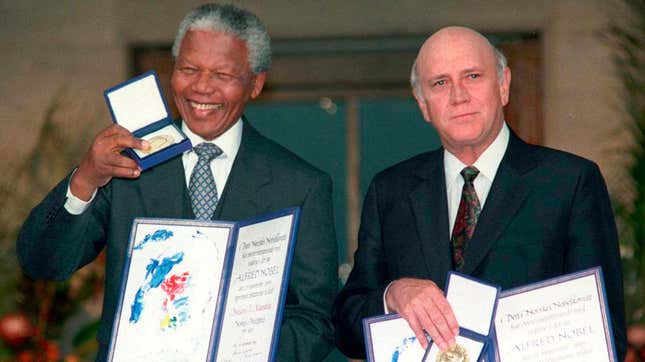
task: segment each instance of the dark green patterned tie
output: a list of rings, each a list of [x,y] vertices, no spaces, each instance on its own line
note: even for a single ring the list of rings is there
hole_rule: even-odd
[[[481,210],[480,205],[473,183],[479,172],[476,167],[470,166],[465,168],[460,172],[464,180],[461,198],[453,230],[451,240],[453,252],[453,261],[455,270],[462,270],[464,263],[464,251],[467,243],[471,239]]]

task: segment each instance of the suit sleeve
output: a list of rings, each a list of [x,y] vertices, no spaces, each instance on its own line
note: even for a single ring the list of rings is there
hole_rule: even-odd
[[[378,197],[376,182],[372,182],[365,198],[363,208],[358,240],[358,248],[354,255],[354,266],[344,287],[337,298],[334,306],[333,319],[336,330],[336,345],[346,356],[354,358],[365,358],[364,340],[362,322],[363,318],[384,313],[383,300],[383,294],[389,281],[386,277],[387,267],[383,250]]]
[[[613,212],[605,183],[597,166],[585,168],[578,181],[577,190],[573,201],[571,221],[569,228],[569,238],[570,242],[566,251],[565,262],[565,272],[571,272],[596,266],[601,266],[605,284],[606,293],[610,311],[612,328],[617,355],[619,361],[623,361],[626,353],[626,333],[624,309],[623,282],[619,246]]]
[[[100,190],[88,210],[79,215],[71,215],[65,208],[66,193],[70,177],[67,177],[51,190],[41,203],[32,210],[22,227],[19,233],[16,244],[19,263],[27,275],[35,279],[62,280],[69,278],[73,272],[95,259],[103,248],[105,236],[103,224],[104,214],[99,210],[105,210],[106,189]]]
[[[331,196],[332,190],[330,177],[326,176],[317,178],[317,182],[310,188],[301,207],[301,214],[298,235],[293,260],[279,343],[278,361],[322,361],[330,351],[333,345],[333,329],[331,321],[331,310],[333,301],[337,291],[337,280],[338,257]]]

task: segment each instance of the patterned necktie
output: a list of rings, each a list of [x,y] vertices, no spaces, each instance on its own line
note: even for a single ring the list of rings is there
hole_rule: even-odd
[[[451,239],[453,251],[453,262],[456,270],[462,270],[464,263],[464,252],[467,242],[471,239],[481,210],[480,205],[473,183],[479,172],[476,167],[470,166],[465,168],[460,172],[464,180],[461,198]]]
[[[198,156],[198,161],[191,175],[189,186],[189,194],[191,199],[193,212],[198,220],[210,220],[214,213],[218,200],[218,194],[216,185],[211,171],[210,164],[211,160],[222,154],[222,150],[217,146],[211,143],[201,143],[193,147]]]

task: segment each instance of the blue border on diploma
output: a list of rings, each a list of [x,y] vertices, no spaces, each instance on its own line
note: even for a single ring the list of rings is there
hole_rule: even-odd
[[[496,332],[494,326],[493,327],[489,335],[490,341],[490,342],[487,346],[486,351],[486,355],[485,359],[480,359],[480,361],[485,362],[494,362],[495,360],[496,349],[495,346],[496,336]]]
[[[174,226],[191,226],[203,228],[226,228],[230,229],[226,249],[228,251],[234,239],[234,234],[236,223],[225,221],[203,221],[183,219],[143,218],[135,218],[133,221],[123,268],[119,293],[119,297],[114,318],[110,341],[108,348],[107,361],[112,361],[115,349],[125,295],[134,247],[138,226],[142,224],[154,224]],[[227,251],[222,268],[223,272],[218,293],[218,301],[215,307],[215,316],[220,315],[225,289],[225,273],[231,266],[228,262],[229,256]],[[216,341],[216,336],[217,318],[215,318],[212,325],[211,333],[206,361],[211,361],[213,358],[213,347]]]
[[[619,362],[617,356],[613,336],[613,332],[609,310],[608,312],[607,298],[602,270],[600,266],[594,267],[571,273],[530,284],[502,291],[498,299],[527,292],[549,286],[593,275],[596,283],[600,310],[604,326],[604,332],[607,344],[609,362]],[[491,361],[500,362],[499,351],[497,347],[497,337],[495,332],[493,342],[491,346]]]
[[[179,134],[184,137],[181,141],[144,157],[140,157],[133,149],[127,148],[124,152],[138,163],[142,170],[145,170],[179,155],[192,148],[192,143],[187,137],[174,123],[170,117],[167,103],[163,94],[157,73],[153,69],[112,87],[103,92],[107,104],[114,123],[119,123],[114,113],[111,102],[109,98],[109,94],[131,84],[151,76],[153,76],[158,89],[161,100],[164,106],[166,117],[160,120],[150,120],[149,124],[139,129],[132,131],[133,135],[140,138],[146,135],[169,125],[173,126]]]
[[[282,276],[282,280],[280,294],[278,298],[278,305],[270,347],[269,361],[274,361],[277,355],[277,350],[282,322],[282,317],[287,291],[293,255],[295,248],[297,234],[301,211],[300,207],[287,208],[257,217],[244,220],[236,223],[233,232],[233,241],[229,246],[231,252],[227,252],[227,258],[224,278],[226,285],[222,294],[221,306],[217,308],[216,321],[216,329],[215,344],[211,350],[212,352],[211,361],[215,361],[219,347],[218,345],[220,337],[227,302],[233,264],[235,259],[235,253],[237,246],[239,229],[242,227],[278,218],[289,215],[293,215],[290,232],[288,249],[286,254],[284,271]]]

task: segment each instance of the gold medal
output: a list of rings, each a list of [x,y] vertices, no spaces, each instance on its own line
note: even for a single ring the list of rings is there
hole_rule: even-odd
[[[173,136],[169,134],[160,134],[162,135],[157,135],[147,140],[150,145],[150,149],[146,151],[141,151],[147,154],[156,152],[173,144],[175,140]]]
[[[455,346],[445,351],[440,351],[437,356],[436,362],[470,362],[467,350],[463,347],[457,344]]]

